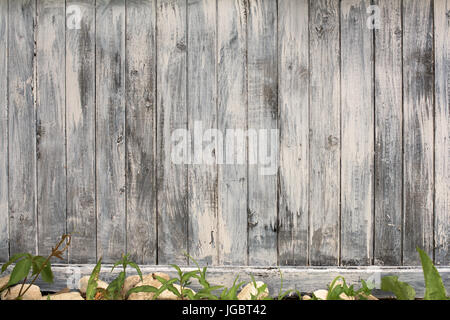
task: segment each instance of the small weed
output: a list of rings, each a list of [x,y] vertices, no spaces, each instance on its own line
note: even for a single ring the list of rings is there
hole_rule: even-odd
[[[20,301],[25,294],[41,275],[42,280],[48,283],[53,283],[53,273],[51,267],[51,258],[55,257],[61,260],[65,260],[62,255],[69,247],[71,240],[71,234],[67,234],[62,236],[61,240],[60,240],[47,258],[40,256],[34,256],[29,253],[21,253],[13,255],[9,261],[2,266],[1,273],[5,272],[11,264],[16,263],[10,276],[9,282],[2,288],[0,288],[0,292],[7,290],[12,286],[22,282],[22,286],[16,299]],[[30,276],[32,278],[31,283],[25,288],[26,283]],[[63,245],[65,246],[61,249],[60,249]]]

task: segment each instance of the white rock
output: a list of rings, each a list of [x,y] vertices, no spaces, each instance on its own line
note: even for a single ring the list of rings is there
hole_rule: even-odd
[[[327,300],[328,292],[328,290],[318,290],[313,293],[316,298],[320,300]]]
[[[252,282],[246,285],[237,296],[238,300],[252,300],[251,296],[254,295],[254,296],[258,294],[258,292],[257,288],[263,287],[264,283],[260,281],[256,281],[256,289],[255,286]],[[261,300],[269,296],[269,291],[267,287],[257,298],[257,300]]]
[[[156,288],[160,288],[162,285],[155,277],[156,276],[160,277],[166,280],[170,280],[170,276],[164,273],[160,273],[156,272],[158,273],[154,273],[143,276],[143,280],[137,282],[134,287],[147,286],[152,286]],[[140,292],[136,293],[132,293],[128,298],[128,300],[152,300],[154,296],[154,293],[150,292]]]
[[[304,295],[302,299],[303,300],[311,300],[312,298],[308,295]]]
[[[49,295],[51,301],[52,300],[84,300],[84,299],[79,292],[70,292],[68,293],[63,293],[59,294]],[[43,295],[42,300],[47,300],[48,298],[48,296],[44,296]]]
[[[8,274],[8,276],[2,277],[0,279],[0,289],[1,289],[6,286],[6,285],[9,281],[10,277]]]
[[[90,276],[85,276],[81,278],[79,282],[79,290],[81,293],[82,294],[86,294],[88,284]],[[108,287],[108,283],[105,282],[101,280],[97,280],[97,288],[100,288],[105,289]]]
[[[164,290],[157,298],[157,300],[181,300],[181,298],[175,295],[175,294],[168,290]],[[177,289],[179,293],[181,293],[181,289],[180,285],[176,284],[173,284],[173,286]],[[189,288],[185,287],[185,291],[187,289],[191,290],[194,295],[197,293],[193,290]],[[185,299],[187,299],[186,297]]]
[[[33,285],[26,291],[27,292],[23,295],[22,300],[40,300],[42,299],[42,295],[39,287],[35,285]],[[22,284],[20,284],[12,287],[2,292],[1,299],[4,300],[13,300],[17,298],[19,294]],[[25,284],[23,292],[24,291],[28,288],[29,284]]]
[[[139,275],[132,275],[134,276],[130,276],[125,279],[124,284],[122,291],[122,295],[126,295],[127,292],[138,284],[141,280]]]
[[[351,297],[345,294],[346,293],[342,293],[338,296],[343,300],[356,300],[355,297]],[[334,284],[334,286],[330,286],[330,290],[331,290],[338,286],[343,286],[344,284],[343,280],[342,279],[338,279]]]
[[[355,299],[357,298],[348,296],[344,293],[341,293],[339,297],[343,300],[357,300]]]

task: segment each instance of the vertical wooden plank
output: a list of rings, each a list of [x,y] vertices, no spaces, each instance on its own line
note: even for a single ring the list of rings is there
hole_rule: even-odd
[[[219,265],[245,265],[247,261],[247,165],[246,161],[247,143],[237,145],[236,141],[235,130],[245,130],[247,126],[247,17],[248,9],[246,0],[217,0],[217,70],[218,128],[223,134],[225,146],[227,140],[235,141],[233,150],[226,148],[223,153],[224,164],[219,166],[218,179],[218,197],[219,235],[218,239],[219,245]],[[243,158],[243,163],[238,163],[238,155],[241,151]],[[233,161],[226,161],[227,157]]]
[[[7,64],[8,42],[8,1],[2,0],[4,1],[0,1],[0,261],[9,261],[9,230],[8,207],[8,123],[8,115],[7,78]]]
[[[127,251],[137,263],[156,264],[156,190],[155,161],[156,131],[155,119],[156,113],[156,48],[155,35],[156,13],[154,0],[135,0],[127,2],[126,69],[126,99],[127,103],[126,128],[127,178]]]
[[[95,171],[95,0],[89,0],[79,1],[75,0],[66,1],[66,119],[67,141],[67,226],[68,232],[73,232],[72,241],[69,251],[69,263],[93,263],[96,259]]]
[[[288,0],[278,2],[278,14],[279,24],[278,28],[279,72],[280,141],[280,172],[279,217],[280,224],[279,235],[279,264],[284,265],[307,265],[308,233],[309,165],[309,38],[308,30],[309,10],[308,0]]]
[[[189,168],[188,202],[189,214],[188,224],[189,244],[188,248],[190,255],[200,263],[214,264],[218,262],[216,241],[217,235],[217,176],[216,151],[218,144],[217,138],[207,137],[207,130],[217,129],[216,80],[216,0],[188,0],[187,23],[188,28],[187,43],[188,51],[187,70],[188,87],[187,92],[188,126],[193,135],[191,147],[193,151],[193,161]]]
[[[403,75],[404,83],[403,87],[404,103],[404,230],[403,261],[405,265],[414,265],[420,263],[419,255],[416,251],[416,246],[420,247],[432,256],[433,251],[433,196],[434,182],[433,175],[434,171],[433,154],[434,135],[433,116],[434,100],[433,17],[432,4],[431,0],[403,0],[403,7]]]
[[[36,48],[37,109],[36,113],[37,129],[37,203],[38,225],[38,252],[42,255],[46,255],[51,252],[53,246],[66,231],[66,186],[65,113],[65,4],[56,0],[37,1],[37,25]]]
[[[309,237],[310,245],[309,260],[311,265],[337,265],[339,257],[339,240],[340,148],[340,71],[339,14],[339,0],[310,1],[310,106],[310,164],[310,230]]]
[[[186,34],[186,0],[159,0],[157,11],[157,89],[157,149],[158,157],[157,172],[158,178],[157,183],[158,193],[157,197],[158,205],[158,263],[163,264],[171,263],[184,264],[188,261],[183,253],[187,250],[188,237],[187,232],[188,215],[187,200],[187,165],[172,163],[172,133],[179,129],[187,129],[186,86],[187,43]],[[187,141],[180,141],[187,147]]]
[[[435,205],[435,262],[439,265],[448,265],[450,262],[450,0],[434,0],[434,6],[435,28],[435,79],[436,98],[435,121],[436,126],[435,131]]]
[[[376,4],[380,9],[381,28],[375,30],[375,130],[376,137],[375,148],[375,241],[374,261],[376,265],[401,265],[402,204],[402,169],[403,163],[402,152],[402,35],[401,0],[377,0]]]
[[[8,116],[9,148],[9,187],[8,191],[9,197],[10,231],[10,255],[20,252],[36,252],[37,248],[36,235],[37,230],[36,223],[36,207],[35,203],[36,195],[36,123],[34,93],[34,65],[35,61],[34,56],[35,46],[34,42],[36,5],[35,0],[9,0],[9,19],[8,42],[9,46],[8,63],[8,90],[9,112]]]
[[[258,164],[249,166],[248,173],[248,200],[249,238],[248,242],[249,260],[249,265],[277,265],[277,232],[278,228],[277,215],[277,205],[278,167],[276,163],[275,171],[267,174],[262,172],[266,166],[261,163],[261,148],[263,147],[269,150],[262,156],[270,156],[273,152],[278,161],[278,151],[271,143],[271,129],[277,129],[278,116],[277,33],[277,2],[270,0],[250,0],[248,18],[248,128],[259,133],[265,130],[264,139],[258,138],[258,148],[252,148],[249,144],[249,156],[255,156],[258,151]]]
[[[341,109],[342,136],[341,159],[341,264],[346,265],[368,265],[372,263],[373,251],[373,222],[374,204],[373,200],[374,188],[374,120],[373,51],[373,31],[367,27],[367,7],[371,5],[369,0],[342,0],[341,5],[341,70],[342,74]]]
[[[97,121],[96,132],[96,147],[97,215],[97,252],[99,257],[103,257],[104,262],[112,262],[120,258],[126,249],[125,174],[125,109],[124,90],[125,68],[125,0],[97,0],[96,5],[96,104],[97,109],[96,117]]]

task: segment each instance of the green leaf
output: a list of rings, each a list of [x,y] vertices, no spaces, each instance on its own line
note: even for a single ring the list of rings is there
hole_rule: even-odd
[[[32,262],[32,275],[35,275],[39,273],[40,270],[40,275],[43,281],[47,282],[48,283],[53,283],[53,274],[51,268],[51,264],[49,260],[46,264],[44,268],[42,268],[45,262],[46,262],[46,258],[45,258],[41,256],[34,256]]]
[[[142,273],[139,267],[136,263],[132,262],[127,263],[136,270],[142,282],[143,278]]]
[[[30,271],[32,264],[32,260],[27,257],[17,262],[10,276],[9,283],[8,281],[8,286],[10,286],[16,284],[21,281],[27,277]]]
[[[168,284],[167,286],[167,290],[168,290],[174,294],[178,297],[181,297],[182,293],[178,291],[179,290],[172,285],[173,284]]]
[[[155,293],[155,294],[159,292],[159,289],[155,288],[157,287],[150,286],[146,285],[148,286],[141,286],[130,289],[126,294],[126,298],[127,298],[133,293],[145,292],[150,293]]]
[[[98,284],[97,282],[99,273],[100,273],[101,268],[101,264],[102,258],[100,258],[98,262],[94,268],[89,279],[86,294],[86,300],[94,300],[97,289]]]
[[[187,297],[191,300],[195,300],[194,294],[192,290],[186,288],[182,290],[182,293],[183,297]]]
[[[183,274],[181,270],[177,265],[173,264],[169,265],[176,269],[180,278],[181,281],[181,279]]]
[[[423,271],[424,275],[426,290],[424,300],[447,300],[446,290],[443,283],[442,279],[440,275],[429,256],[422,250],[419,248],[417,248],[418,253],[419,253],[422,264]]]
[[[30,254],[24,253],[19,253],[14,255],[13,255],[8,262],[2,265],[1,273],[5,272],[8,267],[16,261],[21,258],[25,256],[30,256]]]
[[[118,277],[111,282],[108,286],[106,290],[108,293],[108,297],[109,297],[114,300],[122,300],[122,298],[121,293],[124,285],[125,277],[125,272],[123,271],[119,273]]]
[[[404,282],[399,281],[397,276],[387,276],[382,278],[381,283],[381,290],[394,293],[398,300],[414,300],[416,293],[413,287],[408,284]]]
[[[183,274],[181,278],[181,282],[185,283],[191,278],[198,273],[198,270],[196,270],[194,271],[188,272]]]

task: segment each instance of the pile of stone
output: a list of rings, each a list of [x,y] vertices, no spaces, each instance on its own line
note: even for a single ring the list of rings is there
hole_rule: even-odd
[[[78,291],[68,292],[62,292],[43,296],[40,289],[37,285],[32,285],[23,296],[21,300],[85,300],[86,291],[88,286],[89,276],[86,276],[80,279],[79,284]],[[168,274],[156,272],[151,274],[144,275],[142,280],[136,275],[127,277],[124,283],[123,294],[124,296],[130,289],[141,286],[152,286],[158,288],[162,286],[161,282],[157,280],[157,276],[167,280],[171,279]],[[238,300],[251,300],[251,296],[257,294],[258,292],[253,283],[249,283],[242,289],[238,295]],[[13,300],[17,298],[21,289],[22,285],[18,284],[2,292],[1,296],[1,300]],[[147,292],[131,293],[127,300],[153,300],[155,293]],[[157,298],[157,300],[178,300],[180,298],[170,291],[165,289]],[[98,279],[96,287],[105,289],[108,287],[108,283]],[[4,287],[9,282],[9,275],[0,279],[0,288]],[[264,292],[259,295],[258,299],[262,299],[270,295],[267,287]],[[258,288],[265,284],[259,281],[255,283]],[[180,286],[174,283],[174,287],[180,291]],[[184,288],[190,290],[195,294],[195,290],[188,288]]]

